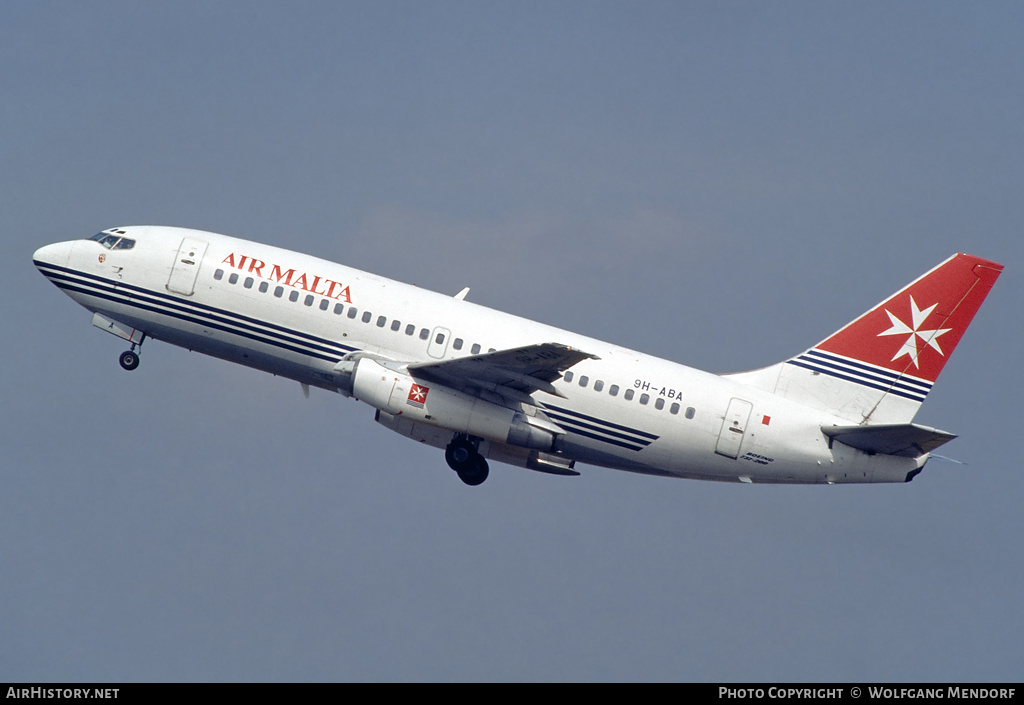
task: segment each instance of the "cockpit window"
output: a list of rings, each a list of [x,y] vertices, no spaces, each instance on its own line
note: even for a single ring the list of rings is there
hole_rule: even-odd
[[[109,233],[101,232],[90,238],[90,240],[98,241],[103,246],[108,249],[125,250],[133,248],[136,241],[132,239]]]

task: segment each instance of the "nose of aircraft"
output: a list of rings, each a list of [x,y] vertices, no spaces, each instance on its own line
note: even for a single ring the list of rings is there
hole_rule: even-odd
[[[37,268],[41,265],[48,265],[65,266],[68,261],[73,242],[62,242],[44,246],[36,250],[33,256],[33,262],[36,264]]]

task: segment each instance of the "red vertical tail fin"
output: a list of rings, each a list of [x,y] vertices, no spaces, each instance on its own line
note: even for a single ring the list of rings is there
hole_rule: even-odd
[[[809,350],[787,361],[780,371],[776,392],[859,423],[909,423],[1003,269],[1003,265],[966,254],[956,254]]]

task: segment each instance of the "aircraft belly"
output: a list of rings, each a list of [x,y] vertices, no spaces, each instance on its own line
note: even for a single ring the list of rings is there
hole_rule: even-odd
[[[138,315],[138,310],[128,306],[107,306],[102,309],[92,309],[119,322],[141,330],[149,337],[213,357],[240,364],[287,378],[333,391],[337,390],[332,369],[334,363],[287,351],[282,351],[273,345],[263,344],[222,331],[212,330],[202,325],[157,315],[143,317]]]
[[[666,462],[657,463],[655,459],[666,460],[659,450],[653,450],[649,447],[639,452],[614,450],[601,448],[602,443],[570,434],[556,441],[556,450],[581,463],[651,475],[671,476],[675,474],[665,468]]]

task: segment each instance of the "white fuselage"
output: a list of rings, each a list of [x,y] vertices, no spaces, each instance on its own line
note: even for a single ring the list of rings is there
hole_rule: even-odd
[[[125,228],[137,242],[131,250],[107,250],[96,241],[76,240],[40,248],[35,257],[43,272],[79,304],[105,318],[144,332],[147,336],[350,396],[351,391],[339,383],[336,366],[345,355],[359,351],[401,362],[444,360],[539,343],[559,343],[597,356],[574,364],[569,375],[553,383],[564,398],[536,391],[532,397],[555,416],[571,417],[576,425],[557,441],[556,453],[569,460],[649,474],[727,481],[788,483],[901,482],[927,459],[872,455],[829,441],[820,428],[846,421],[729,377],[716,375],[300,253],[213,233],[162,227]],[[185,239],[206,245],[188,271],[175,270]]]

